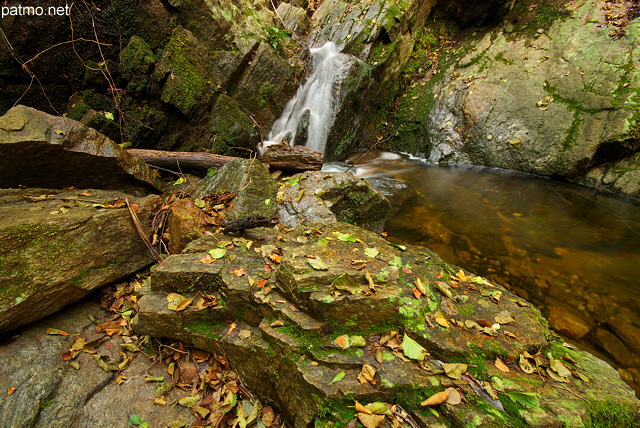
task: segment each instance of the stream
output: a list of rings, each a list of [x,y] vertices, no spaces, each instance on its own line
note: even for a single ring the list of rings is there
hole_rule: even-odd
[[[516,172],[478,167],[455,167],[430,165],[405,155],[377,152],[366,155],[349,171],[363,178],[386,177],[402,180],[413,187],[416,193],[400,207],[395,207],[387,221],[386,228],[389,238],[398,242],[428,246],[449,263],[456,264],[505,286],[538,306],[556,331],[613,364],[625,380],[638,391],[640,358],[640,203],[635,200],[611,197],[579,186]],[[324,167],[329,170],[346,170],[349,165],[333,163]],[[353,163],[361,155],[353,155],[346,163]]]

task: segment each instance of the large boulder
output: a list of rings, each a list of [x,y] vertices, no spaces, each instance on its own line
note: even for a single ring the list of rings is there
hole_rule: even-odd
[[[459,59],[441,73],[410,86],[398,106],[398,118],[403,118],[411,125],[401,130],[391,146],[424,156],[430,162],[471,164],[510,169],[550,176],[566,177],[606,189],[637,195],[638,189],[628,171],[636,167],[631,155],[639,150],[637,100],[640,92],[640,70],[636,59],[640,54],[637,39],[640,34],[640,19],[631,20],[626,27],[626,36],[611,31],[599,2],[586,2],[573,10],[559,9],[553,13],[560,18],[553,22],[537,23],[537,27],[524,29],[507,22],[497,28],[468,35],[452,55],[460,55]],[[609,163],[615,164],[608,169],[601,165]]]
[[[631,409],[638,404],[631,389],[622,382],[614,369],[585,352],[570,351],[553,337],[537,309],[498,285],[442,262],[435,254],[423,247],[398,248],[372,232],[344,223],[306,224],[289,231],[256,231],[257,240],[203,238],[190,244],[184,254],[171,256],[153,272],[149,288],[144,289],[134,330],[138,333],[182,339],[210,352],[225,353],[242,380],[262,400],[274,404],[299,428],[332,420],[339,411],[353,416],[353,400],[363,403],[378,401],[396,403],[403,400],[412,417],[428,426],[436,421],[420,411],[419,402],[451,386],[466,394],[466,404],[444,407],[443,417],[454,426],[481,420],[485,426],[513,426],[521,418],[542,422],[547,426],[579,426],[587,421],[590,400],[611,399]],[[506,394],[499,396],[508,411],[499,413],[474,394],[483,394],[482,385],[473,379],[484,380],[488,392],[490,383],[509,396],[533,400],[527,407],[512,409]],[[192,304],[177,311],[172,302],[185,299]],[[370,382],[361,374],[367,364]],[[509,367],[498,364],[497,356],[507,362]],[[516,369],[519,363],[529,374]],[[220,303],[212,307],[204,301]],[[562,370],[562,380],[554,370]],[[461,373],[449,372],[456,367]]]
[[[200,198],[227,193],[233,195],[233,207],[227,214],[227,219],[234,220],[253,215],[257,215],[267,218],[274,216],[276,212],[275,198],[277,189],[277,185],[261,162],[255,159],[237,159],[221,167],[214,176],[203,179],[192,193],[193,198]]]
[[[125,203],[126,198],[137,205],[137,214],[143,224],[147,223],[160,200],[159,196],[135,197],[120,192],[99,190],[69,191],[33,189],[0,190],[0,288],[0,334],[44,317],[104,286],[129,276],[152,263],[153,259],[139,235]]]
[[[140,194],[150,191],[158,191],[160,184],[159,178],[145,163],[129,154],[104,135],[76,121],[62,117],[50,115],[32,108],[20,105],[13,108],[0,118],[0,187],[8,188],[21,186],[51,188],[63,188],[67,187],[86,188],[116,189]]]
[[[333,173],[319,172],[297,174],[285,180],[280,187],[278,194],[278,213],[281,223],[288,227],[293,227],[307,222],[316,223],[330,223],[341,221],[349,223],[377,232],[382,231],[390,206],[388,200],[378,191],[366,181],[347,173],[337,172]]]

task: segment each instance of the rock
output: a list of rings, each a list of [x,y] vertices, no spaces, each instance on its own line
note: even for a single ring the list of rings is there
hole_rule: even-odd
[[[34,189],[1,190],[0,217],[0,292],[3,298],[0,304],[0,334],[38,320],[85,296],[92,291],[126,277],[151,264],[153,260],[137,232],[124,202],[127,198],[138,206],[137,214],[143,224],[147,222],[161,200],[158,196],[137,198],[119,192],[98,190],[78,191],[69,191]],[[110,204],[118,204],[118,207],[104,208]],[[99,203],[103,208],[93,206]]]
[[[378,232],[382,231],[386,217],[390,207],[389,202],[376,190],[365,181],[346,173],[332,173],[315,172],[299,174],[291,177],[281,186],[278,198],[279,202],[278,211],[280,222],[289,227],[294,227],[304,222],[315,223],[328,223],[338,221],[342,221],[353,224]]]
[[[52,116],[29,107],[16,106],[0,118],[0,187],[15,187],[19,186],[53,188],[75,187],[80,188],[114,189],[135,194],[158,190],[160,184],[158,177],[142,162],[127,153],[104,135],[73,120],[62,117]]]
[[[510,6],[513,2],[505,0],[495,0],[479,2],[472,0],[460,0],[456,1],[446,0],[437,0],[433,8],[432,17],[435,19],[444,19],[454,21],[462,27],[484,27],[503,17],[510,11]]]
[[[206,228],[207,224],[204,218],[204,214],[201,209],[196,206],[191,198],[183,198],[171,204],[171,211],[168,218],[166,228],[169,235],[169,254],[175,254],[180,252],[185,248],[187,244],[202,236]]]
[[[215,86],[220,82],[210,80],[216,77],[202,46],[191,32],[181,27],[177,27],[173,32],[171,38],[165,47],[151,78],[160,85],[160,100],[177,108],[187,117],[199,111],[206,109],[213,99]]]
[[[465,361],[484,371],[485,380],[498,375],[507,390],[534,393],[540,401],[540,410],[531,410],[528,418],[551,426],[580,425],[587,417],[587,397],[610,398],[633,407],[639,404],[632,391],[607,364],[583,352],[570,351],[544,338],[552,336],[539,312],[504,288],[444,263],[426,248],[412,247],[401,250],[374,233],[346,223],[303,224],[290,231],[256,233],[262,237],[249,246],[247,239],[229,238],[224,256],[208,263],[201,262],[209,250],[218,250],[225,239],[202,238],[190,244],[183,254],[171,256],[153,272],[149,289],[143,290],[135,331],[140,334],[161,335],[189,342],[210,352],[225,353],[242,380],[262,400],[277,397],[281,411],[299,428],[325,420],[316,416],[321,408],[351,406],[352,400],[393,402],[399,393],[411,388],[413,401],[427,399],[428,393],[417,386],[432,386],[434,391],[456,386],[466,394],[468,405],[446,406],[445,417],[455,427],[467,423],[512,426],[514,415],[488,411],[485,403],[475,396],[466,382],[449,378],[437,370],[438,361]],[[549,377],[512,370],[506,374],[492,365],[497,355],[513,364],[524,350],[545,353],[552,349],[556,354],[568,353],[574,370],[591,379],[587,383],[573,377],[559,389]],[[400,330],[399,343],[408,335],[427,351],[422,363],[391,356],[391,349],[379,344],[382,334]],[[197,303],[181,311],[168,310],[166,295],[173,290],[198,300],[202,293],[217,295],[221,304],[199,311]],[[376,368],[376,384],[356,380],[364,363]],[[478,328],[464,326],[467,320],[484,324],[500,321],[503,325],[490,331],[476,323]],[[426,294],[416,298],[418,277]],[[350,398],[347,404],[339,404],[346,393]],[[382,364],[376,353],[386,351]],[[342,371],[343,379],[335,380]]]
[[[631,197],[640,198],[640,154],[636,153],[621,160],[593,167],[581,175],[573,179],[574,182],[585,186],[612,193],[617,193]]]
[[[286,2],[281,2],[277,8],[277,13],[282,20],[286,28],[295,34],[300,37],[304,37],[308,31],[310,26],[310,21],[305,10],[301,7],[298,7]]]
[[[575,310],[569,307],[561,305],[547,307],[547,319],[551,328],[555,331],[574,340],[578,340],[587,334],[593,326],[591,322]]]
[[[93,302],[83,302],[73,306],[64,312],[48,318],[26,329],[10,341],[4,341],[0,347],[0,387],[5,392],[11,387],[17,388],[13,394],[0,396],[0,426],[64,427],[75,426],[109,427],[129,425],[129,415],[137,414],[152,426],[161,426],[179,417],[190,424],[194,419],[189,409],[181,406],[160,406],[151,404],[154,398],[154,383],[144,381],[145,376],[166,376],[166,366],[162,361],[154,362],[140,352],[132,356],[137,356],[125,370],[107,372],[99,367],[92,355],[82,352],[75,360],[81,365],[79,370],[74,369],[60,357],[74,344],[75,336],[47,335],[47,330],[52,328],[83,337],[90,341],[101,337],[90,317],[100,322],[109,321],[109,314]],[[120,360],[117,352],[121,349],[122,337],[112,337],[95,349],[98,355],[109,356],[113,362]],[[120,376],[127,378],[126,382],[117,384],[115,379]],[[170,401],[178,395],[172,391],[166,398]]]
[[[409,183],[401,180],[383,177],[384,178],[367,178],[366,181],[370,184],[389,200],[390,204],[395,207],[400,207],[415,194],[415,191]]]
[[[193,192],[192,197],[197,198],[228,192],[236,195],[233,200],[233,207],[227,214],[227,219],[233,220],[252,215],[259,215],[266,218],[274,217],[276,210],[276,197],[277,185],[261,162],[254,159],[237,159],[221,167],[213,177],[207,177],[201,181]]]
[[[309,127],[309,123],[311,115],[311,111],[307,108],[302,114],[298,125],[293,143],[294,146],[302,146],[306,145],[308,138]]]
[[[593,342],[600,347],[605,350],[607,354],[623,367],[636,367],[640,366],[640,357],[636,354],[632,353],[616,335],[602,328],[597,328],[594,333]]]
[[[640,87],[640,73],[634,59],[638,57],[637,23],[630,23],[628,36],[614,40],[608,36],[610,31],[601,21],[600,5],[586,3],[574,10],[557,11],[558,18],[532,43],[528,34],[488,30],[474,36],[470,34],[459,48],[465,54],[451,66],[433,77],[424,85],[414,85],[399,102],[397,120],[408,121],[411,125],[400,131],[392,146],[399,150],[407,150],[425,157],[431,162],[469,164],[510,169],[549,176],[567,177],[587,184],[635,195],[638,190],[632,180],[634,174],[616,167],[617,163],[636,169],[623,160],[638,151],[635,100]],[[605,171],[616,172],[610,183],[621,181],[616,185],[603,183]],[[588,173],[593,166],[598,166],[598,172]]]

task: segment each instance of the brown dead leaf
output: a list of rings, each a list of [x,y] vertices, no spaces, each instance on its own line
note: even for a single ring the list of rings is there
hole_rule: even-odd
[[[523,372],[528,373],[526,374],[531,374],[535,372],[535,369],[530,362],[525,356],[521,354],[519,357],[519,365]]]
[[[193,298],[189,298],[181,301],[176,307],[176,312],[184,311],[185,310],[189,307],[193,300]]]
[[[505,373],[511,372],[510,371],[510,370],[506,364],[499,358],[496,358],[495,362],[494,363],[495,367],[499,369],[501,371]]]
[[[446,400],[447,404],[453,405],[457,405],[461,403],[462,401],[462,397],[458,390],[451,388],[449,388],[450,392],[449,396]]]
[[[7,391],[7,395],[10,396],[18,389],[16,387],[12,386],[13,387],[9,387]]]
[[[376,385],[377,381],[375,380],[376,370],[374,367],[368,364],[364,364],[360,373],[357,377],[361,384],[366,384],[364,383],[369,382],[373,385]]]
[[[241,277],[247,274],[246,270],[243,268],[238,268],[234,270],[233,269],[233,274],[238,277]]]
[[[233,322],[229,327],[227,334],[228,335],[230,335],[237,326],[236,322]]]
[[[414,296],[416,299],[420,299],[423,293],[418,290],[418,289],[414,287],[412,291]]]
[[[274,422],[276,418],[275,414],[273,410],[270,406],[266,406],[262,408],[262,422],[266,427],[270,427]]]
[[[267,284],[268,280],[266,279],[261,279],[257,281],[257,286],[260,288],[264,287]]]
[[[216,261],[209,253],[206,253],[200,260],[200,262],[206,264],[210,264]]]
[[[270,255],[269,258],[276,263],[280,264],[282,260],[282,256],[276,253],[274,253]]]
[[[341,348],[345,349],[348,345],[348,337],[345,335],[340,335],[342,336],[338,336],[335,340],[335,344]]]
[[[279,319],[274,321],[270,324],[270,327],[274,328],[275,327],[279,327],[284,326],[284,321]]]
[[[504,331],[504,334],[509,337],[513,338],[517,338],[515,334],[511,332],[507,331]]]

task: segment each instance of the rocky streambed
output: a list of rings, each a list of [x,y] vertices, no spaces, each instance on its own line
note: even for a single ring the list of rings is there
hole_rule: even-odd
[[[360,423],[366,426],[603,426],[637,422],[638,399],[613,368],[586,352],[571,347],[552,332],[537,308],[495,283],[447,263],[426,247],[393,245],[379,234],[390,204],[375,188],[346,173],[306,172],[275,181],[260,161],[236,160],[200,182],[170,185],[179,192],[161,201],[161,196],[113,195],[90,189],[44,190],[22,188],[3,190],[2,210],[20,215],[2,215],[1,325],[5,334],[0,350],[2,365],[0,409],[5,426],[162,426],[277,425],[274,408],[285,422],[294,426],[339,426]],[[81,143],[90,148],[94,140],[36,112],[22,114],[20,127],[2,117],[2,149],[11,151],[28,141],[42,141],[33,150],[55,146],[57,156],[76,155]],[[111,311],[111,316],[91,302],[21,331],[16,329],[50,313],[100,287],[132,274],[154,263],[137,232],[152,240],[153,230],[158,237],[181,243],[149,273],[117,288],[103,306]],[[248,228],[233,235],[217,233],[219,225],[253,216],[269,218],[276,214],[281,220],[275,227]],[[82,150],[89,165],[101,153],[118,165],[132,162],[114,143],[100,139],[103,151]],[[164,211],[170,220],[163,234],[150,221]],[[152,336],[174,339],[174,343],[152,350],[148,345]],[[132,250],[147,259],[140,267],[127,252],[115,254],[116,249]],[[60,271],[60,288],[52,289],[53,272]],[[109,242],[99,240],[113,233],[122,239]],[[85,219],[70,227],[70,219],[79,214]],[[109,270],[117,266],[129,268],[117,275]],[[31,132],[35,122],[44,128],[40,134]],[[118,231],[118,223],[126,223],[129,229]],[[106,271],[107,279],[95,278]]]

